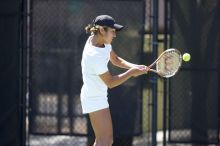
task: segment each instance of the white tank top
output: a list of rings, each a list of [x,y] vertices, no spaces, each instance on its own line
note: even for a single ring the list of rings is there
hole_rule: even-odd
[[[84,48],[81,62],[82,72],[83,81],[83,85],[81,91],[81,99],[92,98],[107,98],[107,89],[108,89],[106,85],[99,76],[100,75],[108,71],[108,64],[110,57],[110,53],[112,49],[111,45],[109,44],[105,44],[105,47],[102,48],[93,46],[91,42],[91,40],[93,36],[90,36],[87,41]]]

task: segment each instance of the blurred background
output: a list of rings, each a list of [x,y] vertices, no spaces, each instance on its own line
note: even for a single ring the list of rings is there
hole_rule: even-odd
[[[120,56],[131,63],[150,65],[160,53],[169,48],[177,48],[183,53],[187,52],[191,54],[191,62],[184,62],[178,74],[169,79],[161,78],[154,74],[133,78],[121,85],[108,91],[110,107],[113,122],[114,134],[114,146],[190,146],[219,145],[220,113],[220,80],[219,76],[220,60],[220,0],[214,0],[83,0],[1,0],[0,5],[0,112],[0,146],[92,146],[94,139],[94,134],[88,116],[82,114],[80,99],[80,92],[82,84],[81,64],[81,57],[85,42],[89,36],[84,29],[98,15],[105,14],[110,15],[120,24],[124,25],[125,29],[117,33],[117,38],[112,42],[113,50]],[[126,71],[113,66],[110,62],[109,67],[111,73],[115,75]]]

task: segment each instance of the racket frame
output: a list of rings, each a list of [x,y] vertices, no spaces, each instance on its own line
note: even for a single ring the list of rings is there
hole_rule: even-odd
[[[174,48],[169,48],[171,49],[168,49],[161,53],[160,55],[153,63],[148,66],[150,68],[149,71],[153,72],[157,74],[162,77],[167,78],[169,78],[175,75],[179,70],[182,64],[182,55],[180,51]],[[164,56],[164,54],[168,53],[166,52],[171,52],[172,51],[177,52],[177,55],[178,53],[180,57],[179,60],[180,58],[179,66],[177,70],[174,74],[170,76],[166,76],[161,73],[158,71],[154,69],[150,69],[158,62],[159,59],[160,61],[160,58]]]

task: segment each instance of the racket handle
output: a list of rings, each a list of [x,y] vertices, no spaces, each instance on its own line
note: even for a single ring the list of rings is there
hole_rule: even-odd
[[[162,77],[164,77],[161,73],[153,69],[148,70],[152,72],[153,72]]]
[[[155,73],[158,73],[156,70],[152,69],[148,70]]]

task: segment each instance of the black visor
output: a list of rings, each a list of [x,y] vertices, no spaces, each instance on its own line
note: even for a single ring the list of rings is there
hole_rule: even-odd
[[[123,29],[125,27],[119,24],[116,24],[114,19],[110,16],[106,15],[99,15],[101,16],[97,16],[93,21],[93,24],[102,26],[106,26],[116,29],[116,31],[119,31]]]

